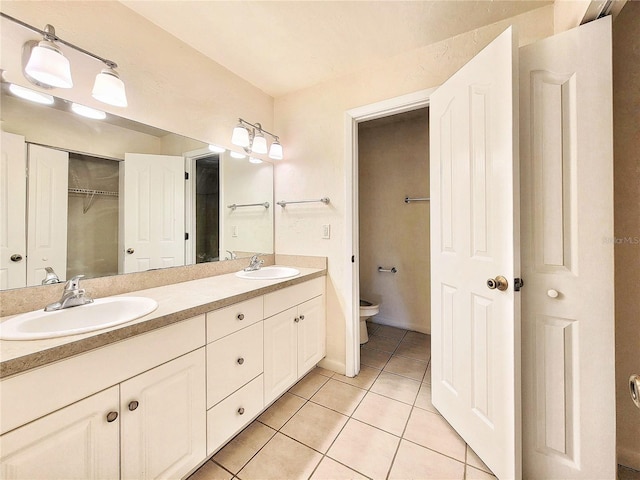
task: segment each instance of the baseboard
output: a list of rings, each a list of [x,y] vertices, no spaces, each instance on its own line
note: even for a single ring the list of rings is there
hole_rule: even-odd
[[[318,364],[319,367],[329,370],[342,375],[345,375],[346,371],[346,365],[343,363],[333,359],[329,359],[325,357]]]
[[[640,471],[640,452],[634,451],[623,447],[618,444],[617,451],[617,458],[618,464],[625,466],[632,469]]]
[[[400,322],[396,320],[382,317],[378,314],[370,320],[375,324],[383,325],[414,331],[427,334],[430,334],[430,325],[426,326],[422,324],[419,324],[411,322]]]

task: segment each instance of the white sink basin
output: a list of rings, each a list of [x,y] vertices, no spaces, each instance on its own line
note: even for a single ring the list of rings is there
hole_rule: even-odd
[[[0,340],[31,340],[52,338],[89,332],[122,324],[143,316],[155,310],[158,305],[155,300],[143,297],[109,297],[95,300],[93,303],[50,312],[40,310],[18,315],[0,323]]]
[[[263,267],[258,270],[250,271],[242,271],[236,272],[236,276],[241,278],[252,279],[267,280],[280,279],[294,277],[300,274],[300,271],[294,268],[281,266],[266,266],[268,267]]]

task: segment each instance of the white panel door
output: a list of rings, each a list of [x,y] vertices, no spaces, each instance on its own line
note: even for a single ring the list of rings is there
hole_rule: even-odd
[[[265,405],[269,404],[295,383],[298,377],[297,372],[297,325],[295,321],[298,309],[294,307],[264,320],[264,401]]]
[[[526,284],[522,293],[523,346],[524,472],[526,478],[567,479],[614,479],[616,475],[615,428],[614,328],[612,99],[611,16],[521,48],[520,53],[521,157],[522,163],[522,238],[523,272]]]
[[[119,478],[119,458],[120,432],[117,418],[119,399],[119,387],[114,386],[1,436],[0,441],[0,478],[8,480],[55,480],[77,480],[98,479],[111,480]],[[107,421],[107,416],[110,412],[117,417],[111,422]]]
[[[126,153],[124,162],[120,163],[120,231],[119,260],[121,271],[127,273],[174,266],[184,265],[185,255],[184,158],[177,156]]]
[[[298,325],[298,367],[297,376],[300,377],[313,368],[325,355],[325,295],[314,298],[298,306],[298,316],[299,320]]]
[[[27,200],[26,175],[27,169],[25,137],[2,131],[1,135],[0,186],[0,290],[11,288],[26,287],[27,250],[26,245],[26,210]]]
[[[27,286],[40,285],[46,275],[45,267],[51,266],[62,281],[66,279],[68,188],[68,176],[69,156],[68,152],[36,145],[28,144],[28,176],[27,251]]]
[[[190,353],[135,377],[121,384],[121,467],[122,479],[136,480],[159,479],[181,479],[206,457],[206,419],[205,356],[204,347]]]
[[[520,371],[519,294],[514,292],[514,277],[519,277],[518,224],[518,175],[517,142],[514,138],[514,130],[517,126],[517,96],[514,92],[516,57],[513,34],[510,27],[433,93],[430,100],[431,200],[432,395],[434,405],[500,479],[520,478],[519,375]],[[506,291],[488,288],[487,280],[503,275],[509,283]]]

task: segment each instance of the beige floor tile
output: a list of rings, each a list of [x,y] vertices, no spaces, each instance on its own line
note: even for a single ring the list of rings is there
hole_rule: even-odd
[[[237,475],[241,480],[257,480],[308,479],[311,474],[322,458],[321,454],[280,433],[276,434],[265,446]]]
[[[618,480],[640,480],[640,472],[625,466],[618,465]]]
[[[411,413],[403,438],[418,444],[449,456],[464,462],[466,445],[462,439],[457,433],[446,421],[442,416],[422,409],[414,408]]]
[[[275,435],[276,431],[269,427],[258,422],[254,421],[213,457],[214,460],[231,472],[236,473]]]
[[[259,421],[277,430],[278,430],[300,409],[305,402],[304,398],[288,393],[286,393],[281,397],[264,412],[258,418]]]
[[[431,361],[423,379],[423,383],[426,383],[430,385],[432,384],[432,374]]]
[[[412,331],[408,331],[403,340],[405,341],[426,346],[430,346],[431,339],[430,335]]]
[[[334,411],[312,402],[308,402],[296,413],[282,429],[281,432],[318,451],[325,453],[347,421],[348,417]]]
[[[380,325],[376,331],[374,336],[386,337],[395,339],[400,340],[404,337],[407,332],[406,330],[390,326],[384,325]]]
[[[346,415],[351,415],[366,393],[366,391],[362,389],[331,379],[312,397],[311,401]]]
[[[370,391],[404,402],[412,405],[416,398],[421,383],[402,376],[389,373],[383,371],[378,377],[370,389]]]
[[[335,372],[325,369],[321,367],[316,367],[311,371],[314,372],[319,373],[323,375],[328,377],[332,377],[333,376]]]
[[[366,480],[366,477],[356,472],[328,457],[324,457],[314,473],[309,480]]]
[[[327,455],[334,459],[367,476],[376,479],[385,478],[390,467],[400,439],[388,433],[353,419],[350,419],[330,449]]]
[[[403,432],[411,411],[412,406],[371,392],[369,392],[362,401],[354,413],[353,418],[381,429],[394,435],[401,436]]]
[[[436,480],[453,479],[462,480],[464,476],[465,464],[418,445],[402,440],[395,459],[389,476],[389,480],[403,480],[412,479],[429,480],[431,479]]]
[[[433,406],[431,399],[431,385],[426,383],[422,383],[415,402],[415,407],[416,407],[433,412],[439,414],[438,410]]]
[[[364,389],[369,389],[376,379],[380,373],[381,370],[370,367],[362,365],[360,371],[356,377],[346,377],[346,376],[337,374],[332,377],[333,379]]]
[[[404,376],[418,381],[422,381],[428,366],[428,363],[404,357],[394,355],[392,357],[384,368],[384,371]]]
[[[361,365],[365,365],[381,370],[385,365],[391,357],[392,354],[389,352],[385,352],[378,350],[370,348],[366,345],[361,347],[360,355],[361,355],[360,362],[361,360]]]
[[[234,475],[228,472],[218,465],[212,461],[208,461],[190,476],[187,480],[231,480]]]
[[[400,340],[391,338],[381,337],[374,335],[370,335],[369,340],[366,344],[367,347],[391,353],[393,353],[400,342]]]
[[[367,327],[368,333],[369,335],[374,334],[381,325],[370,321],[367,321]]]
[[[310,399],[330,378],[313,370],[309,373],[289,389],[289,393],[297,395],[306,399]]]
[[[396,355],[402,356],[425,362],[428,362],[430,358],[430,347],[409,342],[403,340],[400,344],[397,349],[394,353]]]
[[[467,465],[465,479],[470,480],[496,480],[496,477],[493,475],[484,471],[477,469]]]
[[[480,458],[468,444],[467,446],[467,450],[466,463],[476,468],[492,474],[491,470],[489,468]]]

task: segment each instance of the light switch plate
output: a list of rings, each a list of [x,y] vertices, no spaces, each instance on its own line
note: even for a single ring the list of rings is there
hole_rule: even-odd
[[[237,237],[238,235],[238,227],[237,225],[233,225],[232,228],[232,237]]]
[[[322,239],[330,239],[330,225],[328,224],[324,224],[326,225],[322,225]]]

